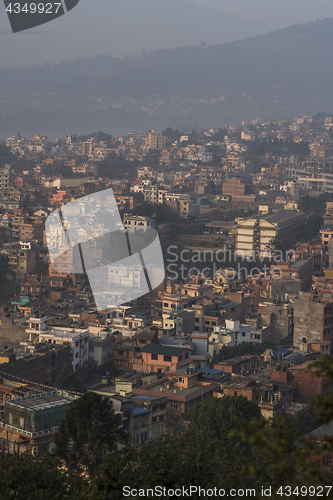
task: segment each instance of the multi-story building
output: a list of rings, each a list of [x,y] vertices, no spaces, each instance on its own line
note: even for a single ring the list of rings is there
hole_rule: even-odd
[[[141,350],[141,358],[137,363],[137,367],[134,366],[135,369],[147,371],[151,371],[159,373],[170,373],[177,370],[189,362],[191,354],[191,350],[188,345],[186,346],[175,346],[159,344],[146,344]]]
[[[37,266],[38,251],[31,242],[18,241],[20,242],[5,243],[2,248],[2,253],[8,255],[8,262],[9,266],[14,272],[20,276],[25,276],[34,272]]]
[[[89,362],[96,362],[98,365],[107,363],[111,360],[113,351],[113,346],[118,337],[117,334],[112,334],[107,330],[99,329],[99,333],[90,333],[89,342]],[[91,331],[91,328],[88,329]]]
[[[298,259],[290,261],[284,262],[278,262],[274,263],[271,267],[272,271],[277,270],[277,268],[281,278],[287,278],[291,277],[300,280],[300,284],[301,290],[307,290],[311,289],[312,280],[312,276],[314,271],[314,258],[310,256],[309,258]],[[276,275],[275,279],[279,278]]]
[[[314,292],[300,292],[299,296],[294,301],[294,347],[300,351],[307,352],[313,349],[320,351],[324,354],[333,354],[333,302],[325,302]]]
[[[293,241],[299,237],[305,228],[307,216],[292,210],[285,210],[280,212],[239,220],[236,232],[236,255],[242,257],[253,256],[258,254],[269,257],[270,247],[278,248],[279,243]]]
[[[222,195],[237,196],[243,196],[247,194],[250,194],[250,187],[246,182],[244,179],[236,178],[231,178],[229,179],[223,183],[222,190]]]
[[[4,405],[4,417],[0,424],[0,450],[8,453],[27,454],[37,455],[43,452],[52,452],[54,447],[53,440],[54,433],[58,430],[59,421],[65,417],[66,410],[77,396],[59,391],[52,391],[42,394],[32,395],[6,401]]]
[[[234,346],[248,342],[247,343],[252,341],[251,332],[251,326],[246,324],[242,324],[238,321],[226,320],[224,327],[215,327],[213,332],[209,335],[209,352],[212,356],[219,354],[220,350],[224,347],[229,346]]]
[[[35,318],[31,317],[29,321],[29,328],[26,329],[26,334],[28,334],[28,339],[31,344],[42,343],[42,342],[53,345],[53,344],[67,346],[71,347],[73,372],[78,368],[83,366],[88,363],[89,357],[89,329],[70,328],[51,326],[47,325],[48,318],[45,316],[40,318]]]
[[[184,424],[196,404],[208,398],[213,397],[214,391],[218,388],[218,384],[214,379],[222,375],[222,372],[214,369],[213,378],[209,379],[206,378],[206,369],[197,368],[195,363],[191,363],[186,366],[174,372],[169,376],[163,378],[146,386],[135,389],[134,394],[155,397],[167,397],[166,409],[166,429],[172,429]],[[209,370],[211,377],[211,370]]]
[[[10,167],[10,165],[6,164],[4,166],[0,168],[0,190],[4,189],[9,187]]]
[[[128,406],[131,411],[131,417],[130,421],[129,432],[132,437],[132,441],[140,442],[141,443],[156,439],[162,438],[166,433],[166,417],[167,397],[163,395],[158,397],[152,397],[148,395],[141,394],[141,395],[132,396],[129,401],[129,405]]]
[[[12,222],[12,236],[14,241],[29,241],[35,243],[39,247],[43,245],[43,238],[45,221],[38,217],[34,217],[22,216],[20,217],[16,217]]]
[[[124,218],[123,222],[124,226],[127,231],[132,232],[136,230],[137,229],[145,229],[151,227],[153,227],[152,219],[150,217],[142,216],[134,216],[131,214],[124,214]]]
[[[158,202],[158,189],[157,185],[150,185],[148,186],[144,186],[143,191],[144,201],[153,204],[157,204]]]
[[[153,130],[152,131],[148,133],[145,142],[146,146],[148,150],[160,150],[164,148],[165,148],[167,138],[160,133],[157,132]]]
[[[333,384],[326,379],[323,375],[318,376],[314,376],[314,370],[309,368],[309,363],[305,362],[294,366],[289,369],[291,382],[295,388],[295,401],[305,404],[310,403],[317,395],[325,393],[331,393],[333,389]]]

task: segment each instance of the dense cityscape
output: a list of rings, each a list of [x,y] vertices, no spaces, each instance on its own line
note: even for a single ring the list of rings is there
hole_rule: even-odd
[[[133,133],[115,137],[101,131],[84,136],[69,135],[53,141],[37,133],[29,140],[16,133],[0,143],[0,316],[0,446],[6,457],[0,465],[14,457],[24,457],[27,468],[37,465],[30,460],[51,460],[42,473],[58,482],[60,498],[96,498],[150,496],[144,488],[188,486],[192,497],[213,496],[208,490],[201,494],[194,488],[241,488],[230,496],[266,496],[261,490],[244,493],[252,484],[276,488],[269,496],[279,499],[278,485],[324,485],[332,467],[332,451],[327,449],[327,435],[331,435],[329,407],[332,383],[327,381],[332,370],[329,357],[333,352],[333,115],[322,114],[266,123],[255,122],[184,132],[168,128],[161,132]],[[60,265],[50,258],[50,237],[45,229],[47,217],[62,207],[111,188],[126,233],[154,228],[158,233],[164,257],[165,275],[149,292],[125,303],[119,296],[117,304],[100,310],[86,272],[73,269],[74,252],[70,245]],[[108,287],[125,283],[133,290],[142,277],[132,268],[116,263],[107,277]],[[149,470],[160,460],[170,468],[169,473],[150,475]],[[68,473],[61,472],[52,460],[62,460]],[[130,470],[135,462],[141,468],[140,479]],[[166,491],[164,497],[188,496],[184,493]],[[240,431],[236,425],[237,418],[244,420]],[[270,467],[274,456],[276,472]],[[298,443],[305,437],[306,447]]]

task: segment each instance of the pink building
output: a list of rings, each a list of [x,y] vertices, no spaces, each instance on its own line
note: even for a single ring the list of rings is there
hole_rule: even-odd
[[[189,347],[179,346],[175,347],[158,344],[147,344],[142,348],[141,353],[142,359],[137,359],[137,367],[134,359],[133,365],[133,369],[141,370],[160,373],[170,373],[180,369],[183,366],[189,363],[191,355],[191,350]]]

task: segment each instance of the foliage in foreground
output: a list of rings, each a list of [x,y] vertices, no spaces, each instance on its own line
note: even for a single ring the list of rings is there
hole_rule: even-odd
[[[99,409],[100,396],[88,392],[70,407],[56,439],[58,456],[66,462],[69,468],[59,469],[59,462],[54,457],[38,458],[27,456],[0,456],[0,500],[19,498],[21,500],[43,499],[56,500],[63,498],[93,500],[102,500],[124,498],[123,489],[125,485],[135,489],[146,489],[158,486],[172,489],[199,485],[203,488],[256,488],[257,498],[261,498],[261,487],[272,487],[271,499],[283,498],[277,493],[280,486],[290,486],[296,493],[288,498],[298,498],[296,487],[332,486],[332,470],[320,467],[316,459],[320,453],[333,454],[332,444],[328,443],[323,449],[315,447],[311,441],[296,440],[298,434],[304,431],[308,424],[315,425],[314,420],[308,418],[298,422],[279,418],[270,423],[261,419],[258,406],[240,396],[210,399],[196,406],[191,415],[191,425],[184,435],[171,435],[163,441],[152,442],[140,447],[124,444],[119,451],[115,446],[119,422],[107,400]],[[329,422],[333,417],[332,396],[320,396],[316,409],[323,422]],[[333,359],[327,356],[313,366],[321,373],[333,380]],[[84,463],[89,471],[89,479],[81,474],[79,462]],[[333,492],[325,493],[325,498],[333,498]],[[306,499],[315,496],[307,494],[301,496]]]

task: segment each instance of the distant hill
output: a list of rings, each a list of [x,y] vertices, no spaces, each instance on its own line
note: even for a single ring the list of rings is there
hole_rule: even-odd
[[[6,49],[0,51],[0,68],[26,67],[47,62],[53,64],[68,59],[74,59],[82,57],[92,57],[97,54],[118,57],[126,55],[140,55],[143,50],[150,51],[162,48],[167,49],[179,46],[198,45],[203,42],[210,44],[231,42],[240,39],[269,32],[274,27],[234,14],[227,14],[215,9],[195,6],[190,0],[81,0],[73,11],[56,20],[31,30],[13,35],[10,31],[9,22],[5,14],[3,2],[0,2],[0,45]]]
[[[120,59],[102,56],[20,70],[0,70],[0,112],[2,116],[0,127],[0,136],[17,131],[24,133],[43,132],[51,136],[74,132],[80,133],[100,129],[113,133],[169,126],[192,126],[205,127],[257,118],[264,120],[296,116],[302,113],[313,114],[319,111],[333,112],[333,69],[331,48],[333,44],[333,18],[304,25],[298,25],[233,43],[208,47],[190,47],[156,51],[140,56]]]

